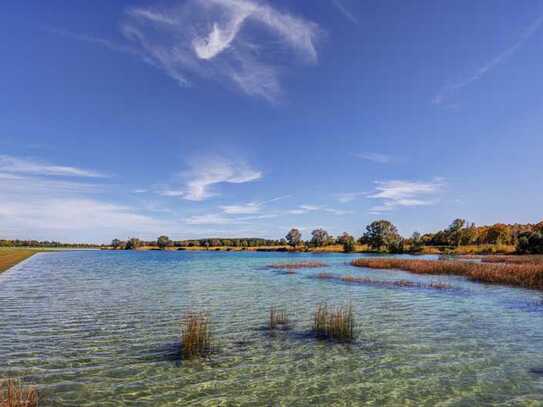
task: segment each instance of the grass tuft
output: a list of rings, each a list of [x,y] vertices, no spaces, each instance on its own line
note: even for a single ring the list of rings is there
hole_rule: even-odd
[[[206,313],[198,312],[189,312],[182,318],[181,349],[183,357],[189,359],[197,357],[205,356],[210,353],[212,349],[211,342],[211,335],[209,327],[209,318]]]
[[[23,387],[19,380],[13,379],[9,379],[0,381],[0,407],[38,407],[38,393],[35,387],[32,386],[28,387]]]
[[[269,317],[269,329],[272,330],[279,328],[283,328],[284,329],[288,328],[289,322],[288,314],[285,308],[281,308],[271,307]]]
[[[497,263],[479,263],[460,261],[392,259],[393,258],[373,259],[360,258],[351,262],[352,266],[380,269],[397,269],[419,274],[448,274],[464,276],[473,281],[508,285],[526,288],[539,289],[543,289],[543,263],[537,264],[529,263],[519,264]]]
[[[354,325],[355,325],[353,308],[351,304],[344,306],[333,307],[329,306],[325,303],[318,305],[314,314],[313,325],[313,331],[318,338],[323,339],[329,339],[344,342],[352,342],[354,339]]]

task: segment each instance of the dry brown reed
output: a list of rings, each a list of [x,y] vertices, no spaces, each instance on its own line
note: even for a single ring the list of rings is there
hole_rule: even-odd
[[[204,356],[211,352],[212,348],[208,314],[201,312],[189,312],[183,316],[181,327],[181,348],[183,357],[188,359],[200,356]]]
[[[19,380],[13,379],[8,379],[6,380],[0,380],[0,407],[38,407],[38,391],[34,386],[24,387]]]
[[[329,265],[323,262],[313,261],[304,261],[306,262],[286,263],[275,263],[267,266],[268,268],[277,269],[288,270],[292,270],[306,268],[315,268],[326,267]]]
[[[471,280],[480,282],[502,284],[527,288],[539,289],[543,289],[543,264],[534,264],[480,263],[461,261],[448,261],[397,259],[388,258],[378,259],[367,259],[364,258],[351,261],[352,266],[380,269],[397,269],[419,274],[448,274],[464,276]]]
[[[377,280],[365,277],[358,277],[350,275],[339,275],[328,273],[319,273],[317,276],[318,279],[330,280],[334,280],[352,284],[362,284],[383,287],[404,287],[421,288],[444,289],[449,289],[452,287],[448,284],[443,282],[433,282],[429,283],[415,282],[407,280]]]
[[[287,310],[283,308],[278,308],[273,306],[270,308],[269,319],[269,329],[272,330],[279,328],[287,329],[289,325],[289,321],[288,314]]]
[[[480,256],[482,263],[497,263],[520,264],[528,264],[543,265],[543,255],[516,255],[518,256],[512,255],[502,255],[498,256]]]
[[[353,341],[355,337],[354,326],[355,325],[354,314],[352,304],[349,304],[345,306],[329,306],[325,303],[317,305],[313,321],[313,331],[318,338],[335,340],[343,342],[349,342]]]

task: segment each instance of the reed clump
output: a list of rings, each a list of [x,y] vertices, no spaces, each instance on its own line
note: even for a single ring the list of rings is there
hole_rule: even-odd
[[[181,349],[183,357],[189,359],[196,357],[206,356],[208,354],[212,351],[209,317],[207,313],[201,312],[189,312],[183,316],[181,327]]]
[[[8,379],[6,380],[0,380],[0,407],[38,407],[38,391],[34,386],[24,387],[19,380],[13,379]]]
[[[351,303],[345,306],[330,306],[325,303],[318,304],[314,314],[313,325],[313,331],[317,337],[317,338],[334,340],[342,342],[351,342],[355,339],[355,334],[354,330],[355,326],[354,311]]]
[[[287,329],[289,326],[289,321],[287,309],[283,308],[271,307],[269,315],[269,322],[268,326],[270,330],[274,330],[278,328]]]
[[[543,289],[543,264],[526,263],[522,264],[496,263],[478,263],[462,261],[424,260],[396,259],[364,259],[353,260],[351,263],[353,266],[380,269],[397,269],[419,274],[447,274],[464,276],[473,281],[508,285],[526,288],[539,289]]]
[[[322,262],[314,261],[303,261],[305,262],[287,263],[275,263],[268,266],[267,267],[272,269],[293,270],[307,268],[319,268],[328,266],[328,264]]]

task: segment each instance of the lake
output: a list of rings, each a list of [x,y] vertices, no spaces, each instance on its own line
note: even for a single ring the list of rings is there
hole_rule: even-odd
[[[352,268],[347,262],[361,255],[233,252],[90,251],[39,253],[0,276],[0,377],[18,377],[39,387],[42,406],[256,406],[362,405],[399,406],[543,405],[543,292],[474,283],[457,276],[420,276],[398,271]],[[358,335],[354,344],[341,344],[314,339],[310,333],[314,307],[325,300],[330,304],[354,304]],[[180,319],[187,310],[206,310],[210,316],[217,351],[207,360],[182,360],[179,353]],[[423,283],[446,282],[452,287],[446,290],[373,284],[359,285],[312,278],[322,271],[368,277],[377,280],[409,280]],[[293,329],[272,334],[265,329],[270,306],[288,307]],[[273,262],[324,261],[330,267],[298,270],[291,275],[264,268]]]

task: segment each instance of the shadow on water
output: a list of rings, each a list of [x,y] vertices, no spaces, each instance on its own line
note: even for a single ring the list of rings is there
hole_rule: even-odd
[[[537,367],[535,368],[528,369],[530,373],[540,377],[543,377],[543,367]]]
[[[130,357],[131,363],[145,363],[168,362],[180,363],[182,361],[181,348],[181,344],[177,341],[178,342],[164,343],[155,345],[142,351],[139,355]]]

